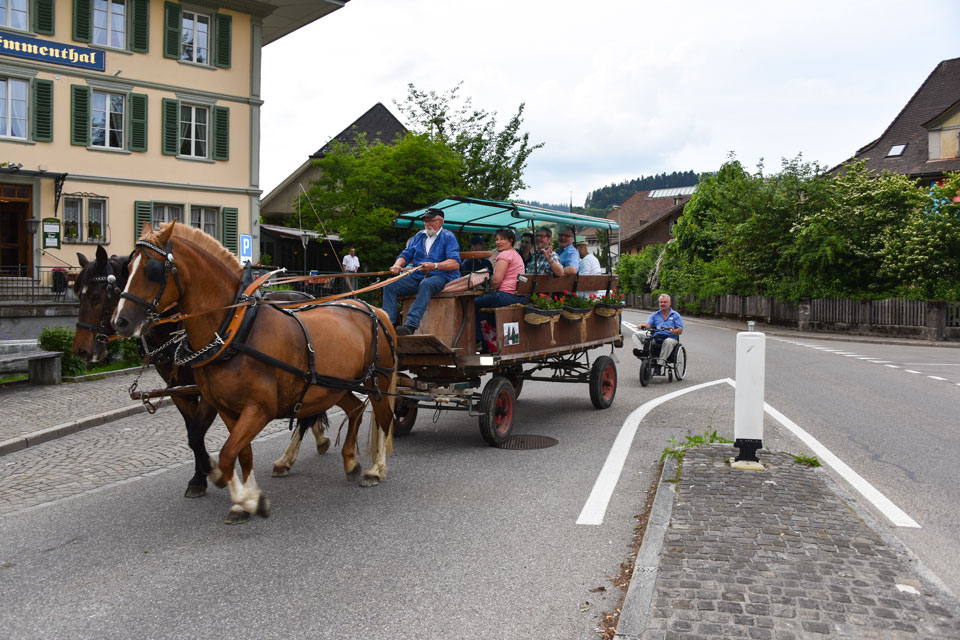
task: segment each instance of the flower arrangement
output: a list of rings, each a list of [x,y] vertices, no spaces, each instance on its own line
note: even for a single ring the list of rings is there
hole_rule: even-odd
[[[564,295],[560,299],[562,305],[571,308],[590,308],[594,306],[595,300],[579,296],[575,293],[564,291]]]
[[[530,299],[529,304],[538,308],[547,310],[556,309],[561,309],[563,305],[562,299],[556,299],[551,296],[544,294],[537,294]]]
[[[625,298],[624,294],[615,289],[613,289],[608,291],[602,296],[596,298],[595,303],[607,305],[620,306],[624,303]],[[591,296],[592,299],[595,296]]]

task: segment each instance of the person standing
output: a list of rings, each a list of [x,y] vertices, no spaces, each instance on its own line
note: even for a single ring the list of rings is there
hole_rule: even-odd
[[[387,313],[392,323],[396,325],[398,312],[397,303],[400,296],[416,294],[416,298],[407,315],[404,324],[397,328],[397,335],[411,335],[417,330],[432,296],[442,290],[447,283],[460,277],[460,265],[459,244],[453,232],[443,229],[444,215],[441,209],[428,208],[422,216],[424,228],[415,235],[390,268],[390,272],[396,276],[404,266],[421,267],[420,270],[389,284],[383,288],[383,308]]]
[[[665,363],[678,343],[676,337],[683,333],[683,322],[679,313],[671,309],[671,297],[666,294],[660,294],[658,303],[660,309],[652,313],[646,322],[639,324],[640,328],[655,328],[654,340],[662,343],[660,354],[658,358],[660,367]]]
[[[354,274],[359,271],[360,263],[354,247],[350,247],[347,255],[345,255],[342,261],[344,272],[350,274]],[[357,289],[357,276],[355,275],[344,277],[349,290],[353,291]]]

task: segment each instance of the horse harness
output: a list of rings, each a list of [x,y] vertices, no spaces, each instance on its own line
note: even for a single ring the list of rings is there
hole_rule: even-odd
[[[396,347],[383,322],[369,304],[361,300],[363,308],[340,302],[330,302],[286,308],[264,300],[258,289],[269,274],[253,280],[249,263],[241,279],[235,299],[236,313],[227,314],[210,343],[194,352],[187,343],[185,331],[181,333],[174,358],[176,366],[188,365],[194,368],[227,361],[239,352],[304,379],[305,383],[299,399],[291,411],[291,418],[301,410],[305,396],[311,386],[321,386],[364,394],[372,394],[378,401],[382,395],[378,376],[389,377],[397,368],[376,365],[380,329],[385,333],[395,362]],[[307,329],[297,313],[320,307],[339,307],[366,314],[372,321],[373,357],[362,378],[346,379],[317,374],[315,365],[315,352]],[[307,350],[308,370],[303,370],[250,347],[246,342],[256,318],[260,304],[268,304],[294,319],[303,331]],[[162,285],[152,303],[126,292],[120,296],[148,309],[151,322],[160,318],[157,306],[164,293],[170,274],[174,275],[178,290],[182,296],[183,291],[173,256],[172,240],[168,242],[167,251],[145,240],[139,240],[135,247],[144,247],[164,256],[164,260],[149,258],[144,275],[149,279]],[[213,355],[199,362],[195,362],[214,350]],[[373,389],[363,386],[372,380]]]
[[[109,341],[111,337],[115,332],[110,324],[109,317],[106,311],[109,306],[108,302],[114,295],[121,295],[121,288],[116,284],[117,278],[113,271],[112,263],[107,259],[107,275],[93,277],[89,281],[92,283],[103,283],[105,286],[105,299],[101,307],[100,322],[96,325],[79,321],[76,324],[76,328],[88,330],[95,333],[95,340],[101,343],[105,343]]]

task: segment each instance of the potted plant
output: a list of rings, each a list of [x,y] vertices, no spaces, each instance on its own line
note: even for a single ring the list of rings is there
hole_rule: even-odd
[[[524,320],[531,324],[540,324],[552,321],[561,314],[563,305],[561,300],[545,294],[537,294],[532,296],[528,304],[524,305]]]
[[[565,291],[564,295],[561,299],[562,307],[562,317],[571,321],[578,321],[589,316],[592,313],[594,304],[590,299],[579,296],[575,293],[570,293]]]
[[[612,317],[621,312],[625,299],[624,295],[614,288],[605,292],[603,296],[597,297],[595,301],[595,306],[597,315],[607,317]]]

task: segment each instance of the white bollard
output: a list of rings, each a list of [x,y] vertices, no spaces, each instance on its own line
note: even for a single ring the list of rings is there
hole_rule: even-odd
[[[737,334],[736,364],[735,415],[734,421],[735,435],[734,446],[739,449],[739,454],[732,465],[734,468],[760,470],[764,469],[755,455],[757,450],[762,447],[764,409],[765,351],[765,334],[761,332],[741,332]]]

